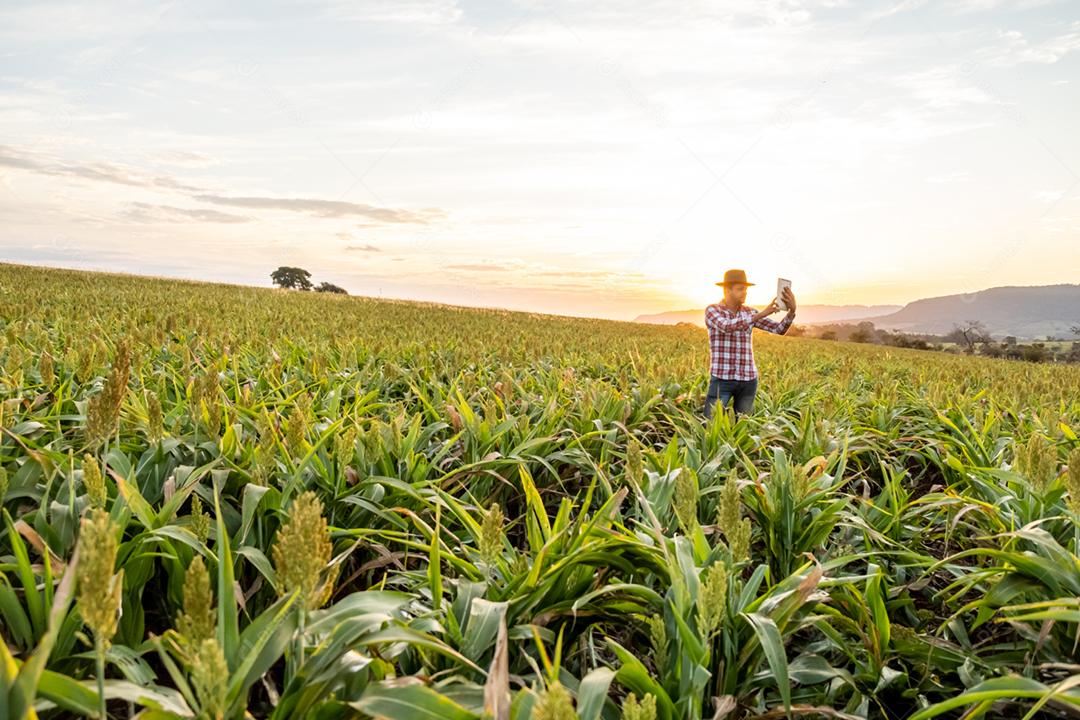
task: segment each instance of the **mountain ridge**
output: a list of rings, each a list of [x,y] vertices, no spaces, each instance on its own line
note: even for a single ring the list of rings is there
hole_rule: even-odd
[[[940,334],[949,332],[955,324],[977,321],[982,323],[993,337],[1012,336],[1025,339],[1040,339],[1050,336],[1069,338],[1076,336],[1071,327],[1080,325],[1080,284],[1061,283],[1052,285],[1032,286],[1001,286],[969,293],[961,293],[920,299],[910,302],[898,311],[874,318],[866,318],[878,327],[891,330]]]

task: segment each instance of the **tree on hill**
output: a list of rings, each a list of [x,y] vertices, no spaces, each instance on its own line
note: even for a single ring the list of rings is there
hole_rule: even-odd
[[[315,288],[316,292],[321,292],[348,295],[347,291],[339,286],[325,281],[323,281]]]
[[[289,289],[312,290],[311,273],[301,268],[286,266],[281,266],[271,274],[272,281],[281,288]]]

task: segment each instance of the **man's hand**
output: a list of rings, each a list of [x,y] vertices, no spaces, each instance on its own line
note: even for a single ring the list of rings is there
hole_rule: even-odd
[[[755,322],[779,311],[779,306],[778,308],[775,298],[769,305],[754,315],[753,320]]]
[[[790,287],[784,287],[782,292],[784,303],[786,304],[789,313],[794,313],[796,309],[796,302],[795,297]]]

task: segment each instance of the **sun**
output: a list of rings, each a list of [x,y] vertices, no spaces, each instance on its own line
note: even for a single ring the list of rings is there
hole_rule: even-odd
[[[688,295],[697,307],[703,308],[707,305],[721,301],[723,289],[711,283],[699,283],[693,287]]]

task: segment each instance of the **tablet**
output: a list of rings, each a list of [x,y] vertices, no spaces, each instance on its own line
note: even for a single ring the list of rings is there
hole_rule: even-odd
[[[787,279],[779,278],[777,282],[776,299],[776,304],[781,311],[788,311],[789,309],[783,299],[783,289],[791,287],[792,283],[791,281]]]

